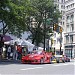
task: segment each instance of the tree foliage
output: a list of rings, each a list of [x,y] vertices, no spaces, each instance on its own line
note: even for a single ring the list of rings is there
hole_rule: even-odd
[[[0,0],[0,23],[1,21],[4,26],[0,31],[1,32],[4,28],[4,33],[2,34],[6,34],[7,32],[17,36],[20,36],[20,33],[24,32],[26,30],[25,17],[28,15],[26,11],[30,8],[27,7],[27,4],[30,2],[27,0]]]
[[[58,19],[60,16],[60,14],[58,10],[53,7],[55,7],[53,3],[53,0],[0,0],[0,22],[1,22],[3,26],[4,27],[0,29],[0,32],[1,34],[3,29],[3,34],[6,34],[7,32],[14,35],[18,37],[21,37],[21,33],[22,33],[27,30],[31,32],[32,34],[32,42],[35,43],[37,44],[35,45],[39,45],[39,43],[43,42],[44,35],[45,33],[47,39],[47,34],[50,32],[52,32],[51,28],[53,24],[54,23],[58,23]],[[50,23],[47,23],[48,20]],[[45,24],[46,26],[44,29]],[[52,19],[51,21],[49,20]]]
[[[31,7],[33,7],[33,10],[30,14],[29,18],[27,20],[28,28],[30,32],[31,30],[32,36],[32,41],[33,43],[36,42],[36,45],[39,45],[39,43],[43,42],[44,37],[44,33],[46,36],[47,39],[47,34],[50,32],[52,32],[51,26],[52,28],[53,23],[58,23],[58,19],[60,16],[60,12],[56,9],[55,8],[54,3],[53,5],[53,0],[30,0],[31,4]],[[48,19],[53,19],[51,20],[49,25],[47,25],[47,20],[50,20]],[[44,29],[45,24],[46,26]],[[45,29],[45,32],[44,31]]]

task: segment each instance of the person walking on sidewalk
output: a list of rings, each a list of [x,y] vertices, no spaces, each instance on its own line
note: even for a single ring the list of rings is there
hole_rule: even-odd
[[[15,42],[14,46],[13,55],[13,59],[16,60],[17,60],[18,56],[17,47],[17,43]]]
[[[7,50],[8,58],[9,60],[10,58],[11,50],[11,46],[9,45]]]
[[[2,48],[2,54],[3,60],[5,58],[6,54],[6,49],[5,44]]]
[[[17,47],[18,56],[18,60],[21,60],[22,54],[22,48],[19,44]]]

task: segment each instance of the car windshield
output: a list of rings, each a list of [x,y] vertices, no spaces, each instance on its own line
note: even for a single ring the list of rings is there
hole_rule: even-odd
[[[35,50],[37,51],[33,51],[29,54],[41,54],[42,52],[43,51]]]

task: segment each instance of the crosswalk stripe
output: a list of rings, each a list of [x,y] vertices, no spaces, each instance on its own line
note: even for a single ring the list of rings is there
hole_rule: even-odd
[[[33,67],[35,68],[31,68],[19,69],[22,70],[28,70],[35,69],[44,68],[42,67]]]

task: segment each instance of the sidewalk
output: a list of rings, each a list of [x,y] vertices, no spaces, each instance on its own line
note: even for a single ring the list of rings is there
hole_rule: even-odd
[[[2,59],[4,60],[0,60],[0,62],[4,62],[15,63],[21,63],[21,60],[12,60]]]

